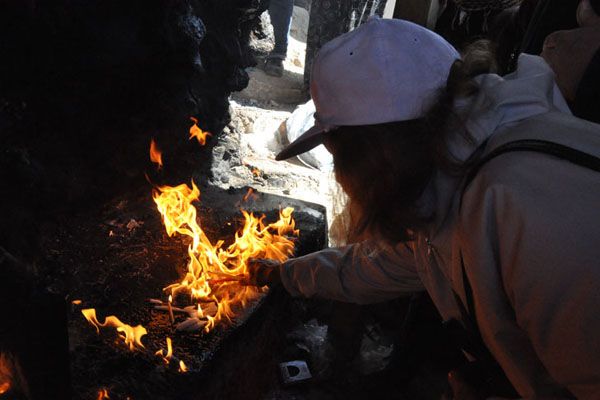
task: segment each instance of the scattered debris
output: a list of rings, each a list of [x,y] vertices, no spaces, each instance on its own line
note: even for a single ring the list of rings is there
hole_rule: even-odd
[[[143,221],[137,221],[134,219],[130,219],[126,226],[127,228],[130,232],[135,229],[140,227],[143,225]]]

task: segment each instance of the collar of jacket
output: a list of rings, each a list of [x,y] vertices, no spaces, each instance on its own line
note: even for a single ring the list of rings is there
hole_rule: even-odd
[[[463,136],[457,134],[449,145],[452,153],[458,160],[464,161],[471,157],[480,145],[495,134],[509,128],[513,124],[531,117],[553,111],[559,111],[571,114],[566,102],[554,80],[554,73],[544,60],[537,56],[522,54],[519,58],[517,71],[503,77],[495,74],[486,74],[478,76],[476,80],[480,87],[480,91],[474,98],[457,101],[456,109],[459,114],[465,115],[465,127],[473,139],[473,142],[466,141]],[[424,213],[436,213],[429,234],[432,239],[448,216],[453,205],[461,178],[438,171],[423,194],[421,201]]]

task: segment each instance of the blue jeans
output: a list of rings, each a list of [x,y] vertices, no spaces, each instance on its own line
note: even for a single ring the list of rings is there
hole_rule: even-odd
[[[268,58],[274,58],[285,59],[287,54],[288,38],[293,9],[293,0],[271,0],[268,11],[270,16],[272,27],[273,25],[275,43],[274,48]]]

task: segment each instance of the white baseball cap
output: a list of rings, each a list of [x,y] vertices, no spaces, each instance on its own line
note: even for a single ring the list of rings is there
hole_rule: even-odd
[[[404,20],[372,18],[357,29],[333,39],[322,47],[313,62],[310,90],[316,109],[314,126],[300,136],[277,155],[276,160],[283,160],[310,150],[324,141],[325,133],[340,126],[368,125],[421,118],[434,100],[439,89],[445,86],[451,66],[461,56],[447,41],[437,34],[421,26]]]

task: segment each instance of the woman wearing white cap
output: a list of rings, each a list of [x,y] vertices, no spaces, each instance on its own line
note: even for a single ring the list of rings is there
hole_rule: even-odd
[[[337,180],[349,196],[356,236],[367,239],[349,246],[325,250],[279,264],[255,262],[249,281],[260,285],[280,282],[294,296],[319,297],[358,303],[375,303],[426,289],[445,320],[457,320],[482,338],[483,352],[471,345],[472,353],[490,352],[521,397],[600,399],[600,171],[600,126],[572,117],[553,79],[552,71],[541,57],[521,55],[516,73],[503,77],[488,72],[490,65],[480,47],[461,58],[453,47],[433,32],[404,21],[373,19],[359,28],[324,45],[314,62],[311,91],[316,107],[316,125],[285,149],[277,159],[286,159],[324,143],[333,155]]]

